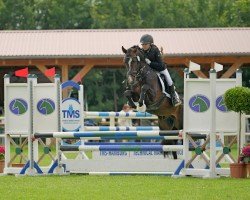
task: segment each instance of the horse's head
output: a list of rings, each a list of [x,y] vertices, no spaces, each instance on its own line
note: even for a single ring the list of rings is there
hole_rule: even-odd
[[[125,53],[124,60],[124,65],[126,66],[127,72],[127,80],[129,85],[133,85],[136,81],[137,75],[138,77],[139,72],[143,65],[142,64],[143,62],[145,66],[145,60],[144,56],[141,51],[139,47],[140,46],[134,46],[128,49],[124,49],[126,48],[122,47],[123,52]]]

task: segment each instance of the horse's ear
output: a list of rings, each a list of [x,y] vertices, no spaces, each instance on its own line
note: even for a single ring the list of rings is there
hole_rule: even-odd
[[[127,51],[122,45],[122,49],[123,53],[125,53],[126,55]]]

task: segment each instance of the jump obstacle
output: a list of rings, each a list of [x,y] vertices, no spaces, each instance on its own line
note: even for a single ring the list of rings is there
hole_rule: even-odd
[[[8,76],[5,76],[5,108],[9,108],[9,112],[6,112],[6,126],[5,130],[6,142],[6,156],[5,173],[35,174],[38,173],[64,173],[64,171],[94,174],[125,174],[130,173],[147,174],[175,174],[214,177],[218,174],[229,175],[228,169],[217,168],[222,157],[226,157],[231,162],[235,162],[230,154],[230,146],[227,147],[219,140],[224,149],[228,149],[228,153],[222,153],[216,161],[216,149],[215,145],[217,133],[236,133],[238,128],[237,121],[237,114],[230,112],[223,112],[218,109],[223,107],[223,103],[220,99],[221,107],[217,106],[217,99],[223,95],[226,89],[233,87],[237,85],[241,85],[241,72],[238,70],[236,79],[216,79],[216,72],[210,71],[210,79],[201,79],[189,78],[189,72],[185,70],[184,87],[184,130],[183,141],[184,145],[171,145],[147,144],[143,143],[139,144],[117,144],[113,143],[105,144],[103,143],[92,145],[84,140],[121,139],[139,139],[180,139],[178,135],[178,131],[166,134],[156,128],[146,128],[140,131],[140,127],[122,127],[118,128],[113,126],[109,128],[105,127],[84,127],[83,120],[79,121],[78,132],[61,132],[64,127],[62,125],[61,113],[63,105],[61,103],[61,89],[58,75],[55,78],[55,82],[46,84],[38,84],[35,76],[30,75],[27,84],[18,84],[10,83]],[[79,115],[85,118],[94,118],[143,117],[154,117],[147,113],[130,113],[108,112],[84,112],[82,107],[83,103],[83,87],[79,85]],[[26,163],[23,169],[17,169],[10,166],[14,158],[10,158],[10,143],[15,144],[17,154],[22,156]],[[40,138],[47,137],[60,138],[57,143],[57,156],[52,156],[47,145],[46,146]],[[176,150],[184,152],[184,157],[180,160],[164,159],[161,152],[167,150]],[[83,142],[79,145],[69,146],[61,144],[61,138],[81,138]],[[82,159],[71,160],[65,158],[64,151],[78,151]],[[198,136],[192,133],[206,134],[208,138],[202,146],[197,145],[193,139]],[[39,163],[44,155],[49,155],[52,160],[52,165],[46,168],[39,166]],[[97,156],[97,160],[90,160],[84,152],[88,150],[98,151],[98,157],[93,151],[93,156]],[[20,136],[26,138],[20,146],[16,145],[12,138]],[[42,157],[38,158],[38,141],[44,146],[44,153]],[[22,148],[27,142],[29,146],[29,154],[26,158],[22,152]],[[152,159],[139,159],[138,155],[147,156],[147,152],[155,159],[152,167]],[[21,102],[27,112],[21,113],[21,108],[17,111],[15,108],[16,104]],[[195,155],[190,158],[189,143],[191,143],[195,150]],[[203,150],[210,142],[210,156]],[[203,102],[199,108],[194,104],[197,99]],[[48,102],[54,111],[50,113],[48,107]],[[129,158],[127,157],[130,151],[136,152]],[[106,152],[111,152],[111,155],[100,157]],[[118,155],[120,159],[112,159],[114,155]],[[200,159],[204,160],[202,169]],[[33,136],[38,139],[33,142]],[[210,118],[210,122],[205,121]],[[145,169],[145,165],[150,167]],[[75,85],[70,82],[69,85]],[[197,161],[198,165],[194,162]]]

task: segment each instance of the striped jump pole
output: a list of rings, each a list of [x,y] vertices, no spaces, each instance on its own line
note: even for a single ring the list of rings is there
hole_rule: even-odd
[[[117,135],[115,136],[111,136],[95,137],[79,137],[80,139],[93,140],[120,140],[124,139],[129,140],[137,140],[135,139],[142,140],[177,140],[181,139],[182,141],[182,138],[177,136],[127,136],[121,135]],[[67,138],[70,139],[72,138]]]
[[[116,143],[108,142],[84,142],[84,145],[95,145],[93,146],[100,145],[161,145],[161,143],[159,142],[114,142]],[[72,144],[62,143],[62,146],[72,146],[70,145],[78,146],[82,144],[80,140],[78,143]]]
[[[148,131],[159,130],[159,127],[157,126],[137,126],[133,127],[119,126],[86,126],[83,128],[87,131]]]
[[[70,145],[64,145],[60,146],[60,148],[61,151],[165,151],[177,151],[182,150],[184,149],[183,145]]]
[[[154,130],[156,131],[93,131],[73,132],[51,132],[39,133],[35,133],[34,136],[36,138],[80,138],[87,137],[85,138],[92,137],[120,137],[118,138],[127,137],[140,137],[159,136],[177,136],[179,135],[179,131],[158,131]]]
[[[98,142],[84,142],[84,145],[92,145],[96,146],[101,145],[112,145],[110,146],[117,145],[126,145],[124,146],[128,145],[126,146],[131,145],[161,145],[161,143],[159,142],[153,142],[155,143],[151,142],[118,142],[114,143],[110,142],[100,142],[102,143]]]
[[[182,140],[182,138],[178,136],[145,136],[141,137],[137,136],[131,136],[118,135],[114,136],[110,136],[94,137],[76,137],[78,138],[66,137],[60,139],[77,139],[94,140],[122,140],[120,139],[133,140],[137,139],[140,140]],[[40,137],[43,138],[48,138],[50,137],[43,136],[45,137]],[[52,137],[49,138],[53,138],[54,137]],[[36,138],[38,138],[37,136]],[[59,136],[58,138],[60,138]]]
[[[183,139],[179,135],[178,131],[118,131],[91,131],[93,132],[87,131],[83,131],[85,132],[54,132],[48,133],[50,132],[42,133],[35,133],[34,136],[36,138],[60,138],[65,139],[76,138],[74,139],[84,138],[93,140],[112,139],[155,139],[164,140],[162,139],[169,140]],[[206,134],[200,134],[192,133],[194,134],[189,134],[195,139],[204,139],[206,138]]]
[[[135,118],[141,118],[154,119],[158,119],[157,116],[151,114],[146,112],[93,112],[85,111],[84,113],[84,117],[87,118],[93,117],[96,118],[114,117],[118,117]]]

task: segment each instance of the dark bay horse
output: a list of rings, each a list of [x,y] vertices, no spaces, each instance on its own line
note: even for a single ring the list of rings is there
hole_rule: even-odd
[[[139,106],[146,105],[146,111],[150,113],[158,116],[159,128],[162,130],[178,130],[182,129],[183,123],[183,107],[182,105],[175,107],[172,105],[170,97],[167,97],[162,91],[162,86],[160,83],[159,77],[153,69],[145,62],[145,58],[141,50],[138,46],[134,46],[126,50],[123,46],[122,49],[125,54],[124,63],[127,69],[127,88],[124,94],[127,98],[131,107],[136,108],[135,102],[139,102]],[[176,141],[164,141],[163,144],[176,144]],[[175,159],[176,157],[176,152],[172,152]]]

